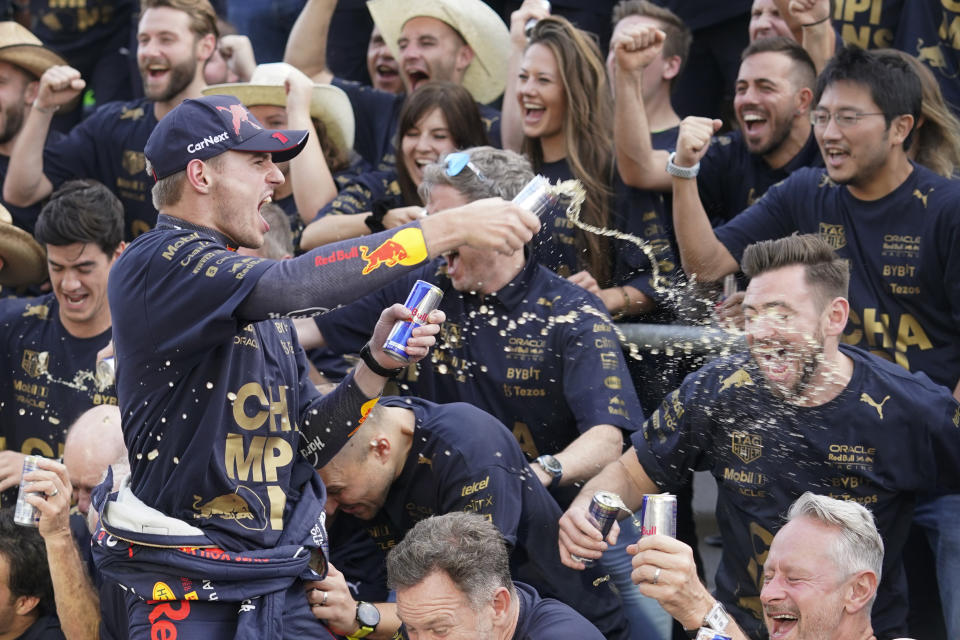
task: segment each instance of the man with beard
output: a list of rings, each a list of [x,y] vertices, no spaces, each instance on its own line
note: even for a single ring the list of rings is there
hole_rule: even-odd
[[[850,321],[842,340],[869,350],[912,371],[921,371],[960,397],[960,257],[960,218],[955,214],[960,186],[910,161],[907,155],[920,113],[922,98],[921,82],[906,62],[848,46],[835,56],[818,79],[812,120],[816,137],[826,164],[826,169],[801,169],[772,189],[759,202],[713,233],[705,217],[694,211],[675,210],[675,226],[684,268],[704,280],[716,280],[737,269],[737,258],[747,243],[784,236],[796,231],[821,234],[851,265]],[[960,625],[960,602],[946,581],[960,574],[958,565],[947,565],[960,557],[960,536],[954,523],[960,511],[959,496],[945,496],[923,501],[917,515],[928,530],[936,531],[935,552],[940,567],[938,578],[953,636]],[[678,144],[676,165],[690,168],[702,153],[710,135],[692,130]],[[690,191],[689,179],[675,177],[675,191]]]
[[[41,41],[17,22],[0,22],[0,181],[6,175],[8,164],[25,119],[37,95],[39,77],[52,66],[65,64],[64,60],[50,50],[43,47]],[[0,198],[11,214],[15,225],[31,233],[40,210],[40,202],[20,208]],[[45,144],[49,145],[59,141],[63,136],[58,132],[50,132]]]
[[[780,515],[802,492],[812,491],[863,504],[872,510],[888,549],[873,618],[878,638],[904,636],[906,616],[901,557],[917,491],[960,489],[960,437],[960,406],[945,388],[858,348],[839,344],[848,316],[849,265],[825,241],[813,235],[794,236],[752,244],[744,253],[742,269],[751,279],[743,302],[749,351],[719,358],[685,379],[632,439],[633,448],[588,482],[560,521],[561,558],[571,567],[583,566],[570,555],[596,559],[606,546],[586,513],[596,490],[615,491],[629,508],[639,509],[644,494],[668,491],[683,483],[692,470],[710,470],[719,483],[717,518],[724,545],[716,580],[716,600],[704,592],[693,603],[670,611],[687,630],[711,623],[715,630],[724,631],[729,611],[750,637],[763,638],[760,592],[769,545],[781,524]],[[651,566],[650,553],[634,558],[633,582],[645,583],[643,593],[653,596],[665,571]]]
[[[506,546],[500,533],[486,518],[470,513],[450,513],[421,520],[387,557],[388,582],[397,594],[397,611],[404,624],[397,638],[442,636],[454,640],[594,640],[602,637],[596,629],[569,607],[555,600],[540,597],[531,587],[511,580]]]
[[[497,100],[504,91],[509,47],[509,33],[502,19],[481,0],[377,0],[366,3],[376,28],[397,61],[404,88],[409,93],[430,80],[448,81],[464,86],[477,101],[489,142],[495,146],[500,146],[500,112],[486,105]],[[378,90],[334,77],[326,64],[327,35],[337,0],[308,0],[288,39],[284,61],[296,66],[319,83],[330,83],[344,90],[351,100],[357,123],[355,149],[378,170],[392,170],[395,165],[397,119],[404,100],[404,94]]]
[[[743,50],[733,103],[740,130],[717,137],[702,149],[699,172],[695,180],[685,180],[686,188],[678,189],[670,174],[676,160],[665,150],[653,149],[645,119],[636,120],[633,116],[645,104],[638,90],[634,101],[617,100],[617,149],[619,173],[626,184],[640,188],[664,191],[673,190],[673,212],[703,211],[713,226],[722,224],[756,201],[772,186],[799,168],[821,164],[808,116],[816,73],[811,59],[799,44],[785,37],[759,39]],[[708,140],[723,125],[719,120],[688,115],[681,123],[676,148],[679,153],[682,138],[693,129]],[[663,46],[664,39],[650,37],[651,26],[634,32],[636,57],[652,60]]]
[[[54,147],[44,150],[33,141],[45,138],[54,113],[77,97],[87,86],[77,70],[66,66],[52,67],[42,75],[37,96],[14,151],[4,187],[4,198],[19,206],[28,206],[48,196],[54,188],[66,180],[77,177],[93,178],[105,184],[123,201],[125,215],[125,238],[131,239],[153,227],[158,216],[149,198],[150,183],[146,174],[143,150],[147,139],[159,120],[185,99],[199,97],[204,86],[203,67],[214,51],[218,36],[215,12],[207,0],[142,0],[138,32],[137,58],[146,97],[130,102],[113,102],[104,105],[70,132],[68,136]]]

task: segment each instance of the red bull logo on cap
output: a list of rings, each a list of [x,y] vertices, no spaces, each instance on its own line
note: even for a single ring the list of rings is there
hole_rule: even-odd
[[[407,266],[417,265],[424,261],[428,256],[421,230],[415,227],[402,229],[371,251],[367,246],[360,246],[360,256],[366,263],[361,273],[366,275],[383,265],[394,267],[399,264]]]
[[[245,122],[249,124],[259,131],[262,128],[250,120],[250,115],[246,108],[241,104],[231,104],[229,107],[217,106],[217,110],[228,111],[232,116],[232,124],[235,134],[239,136],[240,132],[241,124]]]

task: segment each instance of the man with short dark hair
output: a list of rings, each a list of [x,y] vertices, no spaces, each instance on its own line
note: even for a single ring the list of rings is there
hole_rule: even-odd
[[[604,637],[581,616],[564,604],[548,598],[542,598],[527,584],[511,581],[506,546],[500,532],[486,519],[476,514],[455,512],[430,517],[417,523],[387,557],[388,585],[397,592],[397,610],[404,625],[399,632],[403,638],[442,634],[448,637],[479,640],[598,639]]]
[[[327,514],[346,513],[363,521],[363,529],[382,551],[395,547],[424,515],[466,511],[476,513],[493,522],[505,539],[510,551],[510,573],[543,595],[560,600],[580,612],[609,638],[630,638],[617,592],[604,581],[606,571],[597,566],[581,573],[563,566],[556,548],[543,542],[557,535],[556,523],[562,512],[545,488],[539,483],[511,432],[491,415],[466,403],[438,404],[417,398],[385,398],[369,416],[348,444],[329,462],[318,471],[328,489]],[[318,590],[308,595],[318,618],[329,620],[334,628],[350,636],[354,628],[357,605],[342,581],[330,580],[314,583]],[[378,631],[388,636],[396,630],[394,605],[382,601],[375,604],[382,616]]]
[[[4,503],[15,499],[24,455],[33,454],[55,459],[62,456],[66,428],[87,409],[95,405],[117,403],[113,380],[99,377],[95,374],[96,353],[111,340],[111,317],[107,299],[108,278],[115,260],[123,250],[123,215],[120,202],[105,186],[92,181],[70,181],[61,186],[42,210],[35,227],[36,240],[46,248],[48,270],[53,292],[37,298],[10,299],[0,302],[0,372],[0,486]]]
[[[490,144],[500,146],[500,112],[486,105],[496,101],[503,94],[508,72],[509,34],[503,21],[483,0],[438,0],[428,3],[411,0],[375,0],[366,4],[384,41],[398,62],[400,76],[408,93],[429,80],[452,82],[464,86],[477,102]],[[355,148],[376,170],[393,170],[395,163],[397,118],[406,95],[377,90],[334,77],[326,65],[327,35],[336,0],[308,0],[288,39],[284,61],[294,65],[319,83],[331,83],[347,92],[353,106],[357,124]]]
[[[13,518],[13,509],[1,509],[0,514],[0,637],[12,640],[64,640],[56,617],[47,613],[52,609],[53,594],[43,539],[35,529],[15,524]]]
[[[510,253],[521,248],[539,227],[536,216],[511,203],[492,199],[378,234],[318,248],[294,259],[277,261],[237,254],[237,247],[260,248],[267,226],[260,212],[284,178],[274,163],[292,159],[305,145],[306,130],[268,130],[232,95],[185,100],[157,124],[145,147],[148,170],[156,180],[152,195],[160,213],[157,227],[131,244],[118,264],[110,284],[117,365],[117,387],[131,466],[130,482],[117,493],[94,495],[102,526],[95,534],[94,559],[105,578],[125,586],[130,637],[152,637],[158,617],[167,630],[195,638],[206,629],[246,637],[325,637],[327,633],[309,612],[300,581],[326,573],[325,489],[305,455],[324,463],[347,441],[377,401],[385,381],[396,373],[396,361],[382,349],[393,322],[410,319],[412,313],[397,304],[382,312],[358,367],[334,390],[322,398],[306,375],[305,357],[287,315],[318,313],[378,288],[435,256],[467,245]],[[432,344],[443,314],[434,312],[405,345],[412,363],[423,357]],[[319,262],[332,252],[339,260]]]
[[[102,182],[122,200],[126,219],[124,234],[128,241],[155,225],[157,213],[149,199],[150,185],[144,171],[144,146],[151,132],[162,118],[184,99],[198,97],[204,85],[203,67],[214,51],[218,35],[215,11],[207,0],[142,0],[137,33],[137,60],[146,97],[132,101],[107,103],[73,129],[65,139],[45,151],[32,141],[46,137],[54,113],[77,98],[87,85],[78,71],[68,66],[53,66],[41,76],[36,99],[24,125],[25,139],[15,146],[3,191],[4,199],[24,207],[42,200],[64,181],[74,178],[93,178]]]
[[[719,482],[717,513],[724,551],[716,577],[717,597],[751,637],[762,637],[760,589],[767,548],[780,525],[780,513],[803,491],[816,491],[871,507],[888,549],[873,619],[878,639],[905,635],[906,602],[899,583],[902,577],[901,554],[918,492],[960,489],[960,440],[957,436],[960,406],[945,388],[864,351],[839,343],[847,323],[849,266],[826,241],[810,234],[759,242],[746,249],[741,267],[751,279],[743,303],[749,352],[719,358],[688,377],[632,439],[633,448],[587,483],[561,521],[561,556],[570,567],[580,566],[569,554],[595,559],[606,546],[585,514],[594,491],[601,489],[619,493],[628,507],[637,510],[644,494],[668,491],[684,482],[691,470],[709,470]],[[696,629],[710,612],[720,621],[713,598],[702,593],[691,607],[661,603],[685,628]],[[662,574],[654,568],[638,571],[635,559],[633,581],[658,584]],[[656,588],[645,588],[644,594],[657,597]]]

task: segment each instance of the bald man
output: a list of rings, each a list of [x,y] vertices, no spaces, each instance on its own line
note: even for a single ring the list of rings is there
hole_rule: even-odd
[[[115,466],[114,479],[129,472],[126,448],[122,437],[120,411],[116,405],[100,405],[90,409],[80,416],[70,428],[65,440],[63,458],[73,489],[73,498],[80,514],[87,518],[89,512],[91,492],[103,479],[108,467]]]

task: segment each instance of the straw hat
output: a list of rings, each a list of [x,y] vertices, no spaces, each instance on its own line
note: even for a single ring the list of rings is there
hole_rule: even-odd
[[[480,0],[369,0],[366,6],[392,53],[399,61],[400,55],[397,45],[404,24],[413,17],[433,17],[447,24],[457,31],[474,51],[475,57],[467,69],[462,83],[478,103],[487,104],[498,98],[504,92],[511,46],[508,27],[492,8]]]
[[[0,268],[0,285],[11,286],[16,286],[40,283],[46,279],[46,255],[44,250],[29,233],[12,224],[12,216],[6,208],[0,205],[0,258],[3,264]]]
[[[28,30],[16,22],[10,21],[0,22],[0,60],[22,67],[38,78],[49,68],[56,65],[67,65],[66,61],[54,52],[44,47],[42,42]]]
[[[294,68],[285,62],[261,64],[257,66],[248,83],[228,83],[209,86],[203,90],[203,95],[231,95],[236,97],[246,106],[266,105],[282,107],[286,107],[286,92],[283,83]],[[340,88],[327,84],[318,84],[314,86],[310,109],[310,116],[323,122],[332,141],[343,151],[348,151],[353,148],[355,129],[354,113],[348,97]]]

